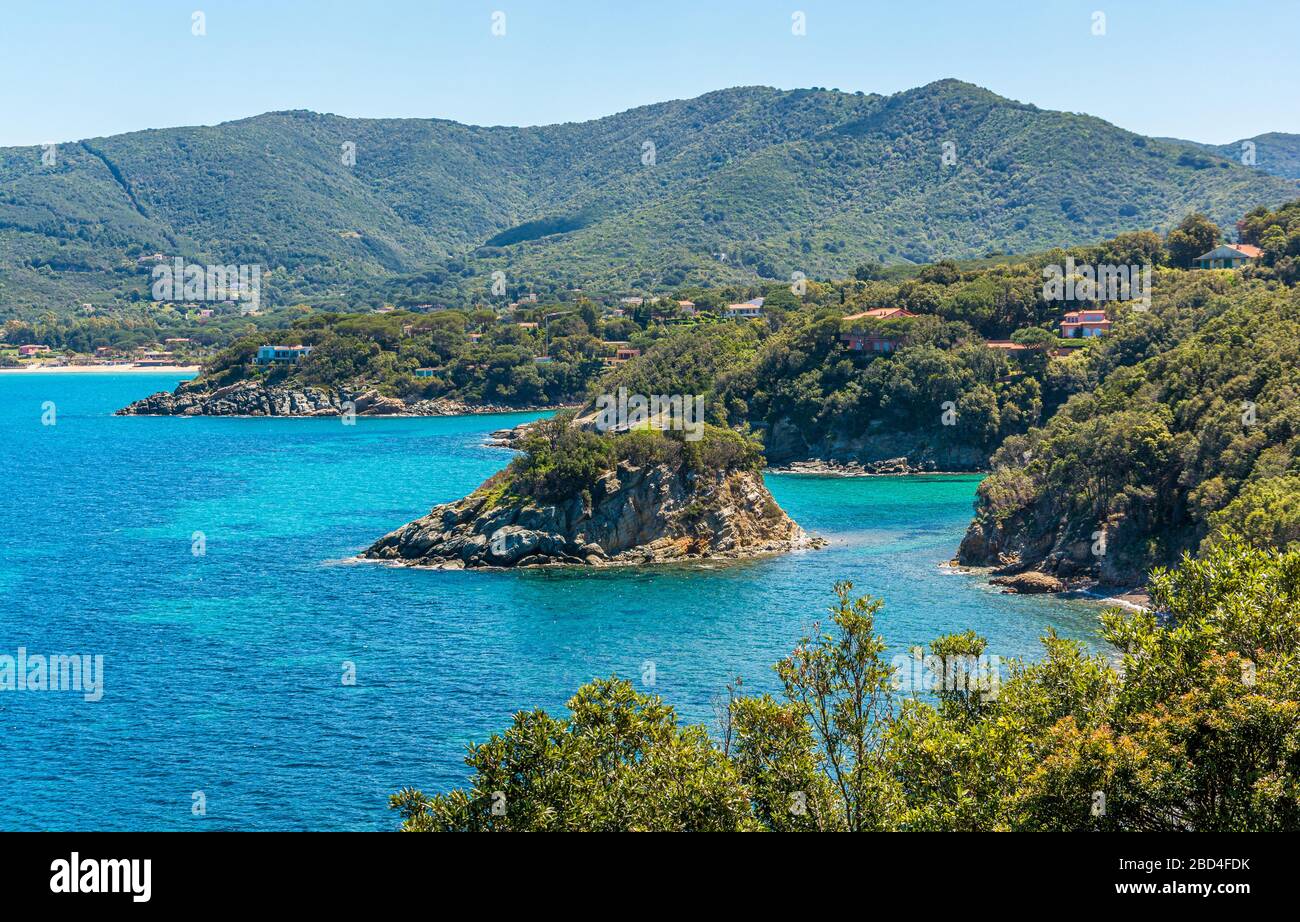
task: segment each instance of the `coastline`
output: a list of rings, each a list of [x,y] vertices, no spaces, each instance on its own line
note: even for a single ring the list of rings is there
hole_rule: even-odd
[[[20,368],[0,368],[0,374],[57,374],[61,373],[80,374],[139,374],[146,373],[169,374],[199,374],[200,366],[169,365],[163,366],[114,365],[34,365]]]
[[[766,473],[772,474],[847,478],[866,477],[917,476],[980,476],[989,474],[989,470],[939,470],[920,467],[907,463],[905,459],[896,459],[864,465],[857,462],[844,463],[817,459],[800,460],[764,468]]]
[[[991,581],[998,568],[983,566],[961,565],[954,560],[939,563],[939,569],[944,572],[975,576],[987,585],[1000,589],[1002,594],[1019,595],[1044,595],[1066,600],[1083,600],[1135,611],[1148,611],[1151,607],[1150,595],[1145,585],[1125,590],[1115,586],[1100,586],[1090,581],[1066,583],[1064,589],[1054,592],[1031,593],[1002,587]]]

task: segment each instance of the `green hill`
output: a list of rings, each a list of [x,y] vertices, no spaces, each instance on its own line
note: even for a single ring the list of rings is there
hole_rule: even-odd
[[[690,283],[846,275],[866,260],[905,264],[1086,242],[1134,228],[1164,228],[1194,208],[1225,224],[1251,206],[1295,197],[1296,184],[1191,146],[1146,139],[1089,116],[1041,110],[952,79],[890,96],[747,87],[643,107],[590,122],[534,127],[473,127],[442,120],[350,119],[307,112],[278,112],[216,126],[153,130],[59,145],[53,166],[42,165],[40,148],[0,148],[0,310],[11,315],[147,297],[148,265],[137,258],[157,252],[202,263],[257,263],[269,269],[262,292],[274,304],[306,299],[323,305],[487,301],[494,270],[505,272],[506,300],[529,291],[552,297],[574,286],[602,294]],[[355,165],[344,164],[344,144],[355,144]],[[944,142],[951,142],[954,163],[943,163]]]
[[[1175,143],[1182,143],[1201,148],[1240,162],[1252,152],[1246,145],[1253,145],[1254,167],[1265,173],[1289,179],[1300,179],[1300,135],[1272,132],[1222,145],[1212,145],[1166,139]]]

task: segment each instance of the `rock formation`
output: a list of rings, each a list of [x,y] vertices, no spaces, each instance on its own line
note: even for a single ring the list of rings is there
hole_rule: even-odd
[[[182,383],[174,392],[160,392],[138,401],[118,411],[118,415],[203,416],[276,416],[289,417],[340,416],[350,411],[363,416],[441,416],[504,412],[546,408],[469,405],[453,399],[437,399],[408,402],[363,388],[279,386],[244,380],[214,388],[202,379]]]
[[[583,489],[557,501],[542,501],[512,492],[510,468],[495,476],[467,498],[435,507],[429,514],[386,535],[360,555],[364,558],[451,569],[512,566],[636,564],[710,558],[737,559],[825,545],[823,540],[810,537],[775,503],[756,467],[699,472],[677,462],[635,464],[625,458]]]

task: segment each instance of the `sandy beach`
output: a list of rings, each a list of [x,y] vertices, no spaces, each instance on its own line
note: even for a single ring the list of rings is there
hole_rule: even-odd
[[[182,366],[178,365],[156,366],[124,365],[33,365],[20,368],[0,368],[0,374],[6,374],[94,373],[105,374],[140,373],[173,374],[197,374],[200,370],[200,366]]]

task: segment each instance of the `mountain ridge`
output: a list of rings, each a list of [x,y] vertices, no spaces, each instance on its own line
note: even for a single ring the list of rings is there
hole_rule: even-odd
[[[1207,149],[1142,137],[1090,116],[1047,110],[950,78],[887,96],[740,86],[633,108],[591,121],[527,127],[466,125],[445,119],[356,119],[301,110],[271,112],[210,126],[144,130],[58,146],[54,167],[41,166],[37,148],[0,148],[0,311],[11,314],[148,297],[139,258],[158,251],[199,262],[260,264],[271,271],[263,284],[272,302],[333,300],[337,303],[489,302],[493,271],[506,273],[505,301],[532,290],[555,297],[574,285],[605,294],[709,282],[846,275],[863,262],[914,263],[1085,242],[1135,228],[1167,227],[1189,210],[1203,210],[1223,225],[1250,208],[1295,197],[1297,182],[1256,172]],[[355,145],[355,164],[344,163],[347,143]]]

